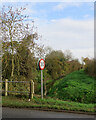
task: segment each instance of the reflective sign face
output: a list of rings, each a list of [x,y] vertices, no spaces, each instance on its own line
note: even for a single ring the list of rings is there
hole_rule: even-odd
[[[42,71],[45,67],[45,62],[42,58],[39,63],[40,68]]]

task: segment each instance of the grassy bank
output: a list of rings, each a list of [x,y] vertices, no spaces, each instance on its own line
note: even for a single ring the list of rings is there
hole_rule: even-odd
[[[63,110],[74,111],[89,112],[93,113],[94,111],[94,104],[86,104],[74,102],[66,101],[58,100],[50,98],[46,98],[42,100],[41,98],[34,97],[29,103],[28,99],[23,98],[19,98],[11,96],[9,97],[8,95],[7,97],[3,96],[2,99],[2,106],[4,107],[8,107],[23,108],[37,108],[48,109],[59,110]]]
[[[49,91],[49,95],[50,97],[54,97],[59,99],[67,101],[65,100],[68,100],[77,102],[86,103],[95,103],[94,94],[95,94],[94,91],[94,87],[96,87],[94,83],[95,79],[95,78],[89,76],[83,71],[85,70],[79,70],[81,71],[76,71],[69,74],[65,77],[56,81],[52,87],[51,87]]]

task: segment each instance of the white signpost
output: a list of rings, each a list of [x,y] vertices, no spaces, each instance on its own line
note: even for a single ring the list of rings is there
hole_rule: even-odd
[[[44,59],[41,59],[39,63],[39,66],[41,70],[41,97],[43,100],[43,70],[45,67],[45,63]]]

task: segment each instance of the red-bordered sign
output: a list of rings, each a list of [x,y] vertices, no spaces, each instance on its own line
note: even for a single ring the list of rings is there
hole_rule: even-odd
[[[44,59],[40,59],[39,66],[42,71],[45,67],[45,63]]]

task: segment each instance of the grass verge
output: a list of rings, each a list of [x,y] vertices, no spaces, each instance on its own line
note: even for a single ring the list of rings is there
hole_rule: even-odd
[[[89,112],[93,113],[95,112],[94,109],[94,104],[86,104],[74,102],[66,101],[58,100],[51,98],[45,98],[43,99],[35,97],[29,102],[28,99],[23,98],[19,98],[12,96],[8,97],[10,96],[5,97],[4,95],[2,98],[2,105],[3,107],[7,107],[22,108],[39,108],[46,109],[61,110],[74,111],[78,112],[76,111],[81,112],[86,112],[90,113]]]

